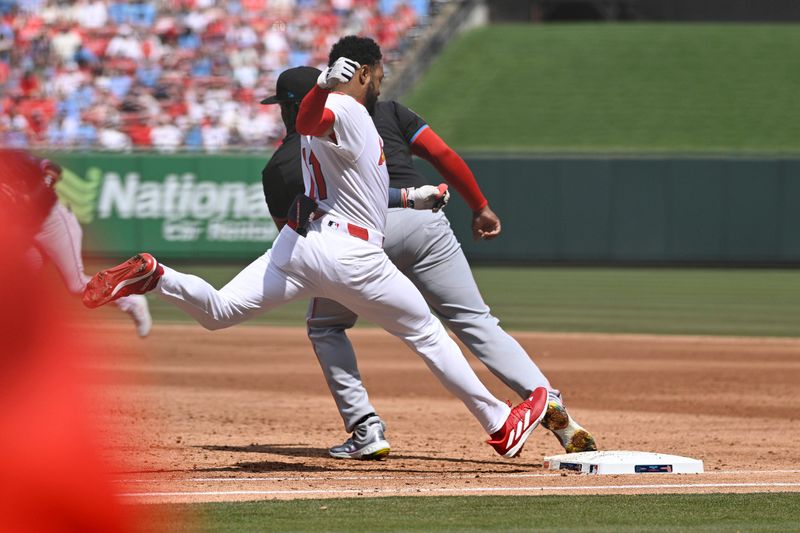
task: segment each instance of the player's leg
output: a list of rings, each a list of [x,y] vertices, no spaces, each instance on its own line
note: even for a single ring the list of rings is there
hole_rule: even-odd
[[[303,295],[305,290],[296,280],[272,264],[271,250],[258,258],[240,272],[222,288],[218,290],[209,283],[198,276],[182,273],[163,265],[164,272],[154,290],[156,294],[180,308],[208,330],[215,330],[225,328],[240,323]]]
[[[463,402],[488,433],[493,433],[502,427],[509,413],[509,407],[495,398],[478,379],[455,343],[447,334],[440,322],[431,313],[418,290],[390,261],[380,248],[351,237],[325,234],[315,238],[328,247],[332,261],[327,297],[335,299],[359,315],[365,316],[402,340],[421,356],[431,370],[444,386]]]
[[[43,223],[39,232],[35,235],[34,240],[37,246],[57,268],[69,292],[73,294],[81,294],[89,278],[85,273],[81,254],[82,242],[82,228],[73,213],[60,203],[56,203]]]
[[[140,337],[144,337],[148,335],[152,327],[152,318],[149,311],[149,305],[147,299],[144,295],[131,295],[119,299],[114,302],[121,311],[129,314],[132,318],[137,329],[137,333]]]
[[[158,263],[150,254],[142,253],[115,267],[101,271],[92,278],[84,292],[83,301],[89,307],[97,307],[122,296],[153,291],[183,310],[204,327],[214,330],[232,326],[297,298],[310,295],[313,284],[299,274],[290,274],[283,268],[295,258],[304,256],[302,242],[296,246],[297,234],[285,227],[271,249],[251,263],[219,291],[198,276],[182,273]],[[292,234],[288,238],[283,236],[288,232]],[[295,272],[305,272],[300,268]]]
[[[551,388],[548,380],[516,340],[503,330],[483,300],[462,250],[443,213],[418,212],[420,216],[407,216],[401,213],[391,213],[387,223],[405,232],[401,241],[387,239],[387,254],[404,256],[404,272],[420,290],[428,303],[463,343],[503,382],[523,398],[537,387],[545,387],[549,389],[548,411],[541,425],[551,430],[568,452],[596,450],[594,438],[569,415],[563,405],[560,391]]]
[[[550,388],[549,381],[516,340],[502,329],[483,299],[472,275],[470,267],[446,217],[440,212],[403,210],[390,212],[387,222],[386,253],[418,288],[425,299],[445,324],[493,373],[522,398],[526,398],[536,387]]]
[[[346,431],[353,434],[342,444],[332,447],[329,452],[333,457],[342,458],[375,459],[389,454],[390,446],[385,437],[385,425],[370,402],[367,392],[362,382],[353,347],[345,332],[354,325],[358,317],[348,309],[335,301],[324,298],[314,298],[310,301],[307,316],[308,336],[321,367],[327,383],[344,423]]]
[[[344,421],[346,432],[352,432],[357,421],[375,411],[361,380],[353,347],[346,334],[346,330],[354,326],[358,318],[356,314],[337,302],[324,298],[314,298],[310,301],[307,316],[308,335],[340,414]]]
[[[370,292],[371,298],[350,301],[343,299],[350,306],[402,340],[421,357],[440,382],[452,393],[461,400],[489,435],[501,428],[509,413],[508,406],[496,399],[477,378],[455,343],[447,334],[440,322],[431,315],[422,297],[410,282],[398,271],[396,275],[386,276],[375,283],[368,285],[368,289],[379,287],[384,290]]]
[[[432,315],[421,295],[410,281],[392,264],[384,253],[370,256],[352,257],[340,263],[339,279],[345,281],[337,286],[334,297],[360,315],[365,316],[402,340],[419,355],[442,384],[464,404],[491,437],[489,442],[501,456],[512,457],[518,454],[530,434],[546,414],[547,390],[543,388],[536,389],[530,397],[512,409],[492,395],[476,376],[456,344],[447,334],[440,321]],[[354,283],[346,283],[346,273],[356,269]]]
[[[34,238],[37,248],[43,251],[54,264],[62,277],[69,292],[77,295],[81,294],[90,278],[85,273],[82,258],[82,229],[75,215],[67,208],[60,203],[56,203],[43,223],[41,228]],[[128,313],[133,320],[139,336],[143,337],[147,335],[152,327],[152,322],[146,297],[138,295],[134,297],[121,298],[114,303],[123,311]]]

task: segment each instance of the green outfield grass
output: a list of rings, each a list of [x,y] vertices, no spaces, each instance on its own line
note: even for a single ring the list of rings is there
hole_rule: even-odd
[[[504,327],[514,330],[732,335],[759,336],[787,336],[800,337],[800,271],[778,270],[566,268],[531,269],[527,268],[478,268],[474,272],[483,295]]]
[[[354,499],[338,500],[308,500],[209,504],[172,507],[191,519],[187,522],[168,518],[165,514],[150,524],[149,531],[206,531],[223,532],[246,531],[321,532],[392,532],[396,531],[445,532],[457,531],[484,532],[558,531],[627,532],[651,531],[658,532],[763,532],[796,531],[800,522],[800,493],[774,494],[654,495],[624,496],[559,496],[515,497],[509,496]]]
[[[677,269],[567,268],[515,268],[481,267],[473,270],[483,296],[505,328],[509,330],[677,334],[689,334],[800,337],[800,270]],[[299,326],[305,325],[306,302],[296,302],[256,318],[248,323]],[[176,265],[181,270],[199,275],[219,288],[239,271],[239,265]],[[156,325],[160,322],[189,321],[188,317],[175,307],[157,298],[151,298],[151,306]],[[126,320],[120,313],[109,312],[108,317],[117,320]]]
[[[455,147],[498,151],[631,152],[800,152],[800,69],[796,68],[800,50],[800,32],[796,25],[788,24],[601,24],[497,25],[471,31],[447,47],[404,101],[424,116],[441,135]]]

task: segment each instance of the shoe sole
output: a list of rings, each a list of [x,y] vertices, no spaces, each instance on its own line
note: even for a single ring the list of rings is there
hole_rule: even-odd
[[[596,443],[590,433],[571,420],[566,410],[560,406],[556,406],[551,409],[548,404],[547,413],[542,422],[542,426],[554,433],[554,434],[567,453],[575,453],[591,451],[597,451]],[[564,432],[560,434],[556,432]]]
[[[127,286],[131,285],[140,281],[150,276],[154,273],[157,268],[158,264],[154,261],[150,269],[146,272],[139,276],[134,278],[126,279],[116,285],[112,291],[110,297],[112,298],[118,294],[120,290]],[[145,260],[140,255],[136,255],[137,259],[141,259],[146,264]]]
[[[379,460],[390,454],[390,446],[387,440],[382,440],[371,444],[355,452],[351,453],[343,452],[339,453],[333,452],[329,450],[329,455],[334,458],[341,459],[377,460]]]
[[[569,453],[575,453],[591,451],[597,451],[595,440],[585,429],[579,429],[571,436],[569,445],[564,448]]]
[[[550,404],[548,404],[547,412],[542,422],[542,426],[552,431],[558,431],[566,429],[569,424],[569,416],[566,411],[566,410],[560,407],[556,407],[550,408]]]
[[[118,283],[108,292],[110,285],[107,281],[107,278],[112,277],[119,272],[126,272],[131,270],[131,267],[126,263],[113,268],[102,271],[91,278],[85,290],[85,296],[82,302],[88,307],[95,308],[115,300],[121,289],[125,287],[138,282],[152,275],[158,267],[157,261],[153,261],[152,267],[142,274],[134,278],[125,279]],[[140,254],[135,257],[143,261],[143,267],[146,263]]]

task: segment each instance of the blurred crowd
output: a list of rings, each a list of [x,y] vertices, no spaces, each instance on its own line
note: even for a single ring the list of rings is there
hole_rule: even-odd
[[[260,106],[259,100],[273,92],[277,75],[286,68],[303,65],[324,66],[330,46],[344,34],[370,35],[382,45],[388,76],[430,14],[428,0],[0,0],[0,145],[16,147],[94,148],[119,151],[141,148],[162,151],[264,148],[277,143],[284,133],[278,106]]]

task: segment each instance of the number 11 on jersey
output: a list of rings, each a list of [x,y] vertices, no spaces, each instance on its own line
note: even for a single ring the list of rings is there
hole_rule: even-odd
[[[325,200],[327,197],[327,188],[320,164],[313,151],[309,151],[309,155],[306,160],[306,149],[303,148],[302,152],[303,159],[307,161],[310,166],[309,170],[311,178],[309,195],[312,199],[316,197],[319,200]]]

